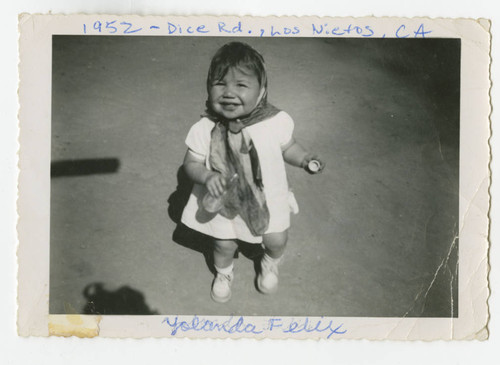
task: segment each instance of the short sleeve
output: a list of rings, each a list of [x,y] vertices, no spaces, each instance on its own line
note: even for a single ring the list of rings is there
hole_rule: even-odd
[[[185,142],[188,148],[196,154],[204,158],[209,154],[211,134],[214,125],[215,124],[206,118],[203,118],[192,126],[189,131],[187,136]]]
[[[277,130],[277,135],[279,139],[280,146],[283,146],[290,142],[293,136],[294,124],[293,120],[287,112],[281,112],[277,115],[278,119],[276,122]]]

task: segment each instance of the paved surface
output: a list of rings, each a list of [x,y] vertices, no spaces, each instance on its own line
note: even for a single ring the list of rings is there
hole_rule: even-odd
[[[53,95],[50,313],[204,314],[370,316],[457,316],[458,230],[458,49],[456,44],[427,41],[323,39],[248,39],[266,58],[270,82],[269,100],[295,118],[297,140],[322,155],[328,166],[322,175],[312,176],[290,166],[288,176],[300,206],[300,214],[293,218],[286,258],[282,266],[280,291],[271,297],[256,293],[254,260],[260,253],[257,246],[243,246],[236,267],[232,301],[222,306],[211,301],[210,245],[205,238],[176,225],[190,186],[179,170],[185,150],[184,139],[191,124],[198,120],[206,98],[205,79],[211,55],[228,39],[133,37],[56,37],[54,45]]]

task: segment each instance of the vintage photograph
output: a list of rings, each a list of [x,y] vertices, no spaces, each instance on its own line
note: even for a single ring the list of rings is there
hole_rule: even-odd
[[[58,34],[51,37],[49,314],[126,315],[165,315],[327,317],[458,318],[462,310],[459,304],[459,228],[462,40],[458,37],[431,38],[295,37],[238,37]]]
[[[396,1],[319,2],[150,1],[84,1],[23,0],[4,6],[4,19],[2,171],[4,253],[3,350],[4,363],[157,363],[206,364],[230,362],[241,364],[460,364],[494,364],[498,334],[498,257],[496,216],[499,136],[495,131],[495,113],[499,25],[492,1],[403,3]]]
[[[19,112],[18,283],[18,335],[132,338],[251,338],[255,339],[484,340],[489,337],[489,150],[490,23],[483,19],[264,17],[67,15],[20,15]]]

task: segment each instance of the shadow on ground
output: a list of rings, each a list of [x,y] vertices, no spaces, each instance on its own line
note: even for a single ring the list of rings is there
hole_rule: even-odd
[[[115,158],[96,158],[94,159],[76,159],[55,161],[51,163],[51,177],[54,178],[72,176],[80,176],[102,174],[117,173],[120,165],[119,159]]]
[[[169,196],[168,201],[168,213],[171,220],[175,223],[179,225],[180,223],[183,210],[187,203],[193,186],[193,182],[189,178],[185,172],[183,167],[181,165],[177,171],[177,186],[175,191]]]
[[[133,289],[128,286],[123,286],[115,291],[111,291],[104,288],[104,284],[100,283],[92,283],[85,287],[83,294],[86,299],[86,303],[82,311],[84,314],[101,315],[110,315],[114,314],[119,315],[155,315],[160,314],[155,310],[150,309],[145,300],[144,296],[140,291]]]

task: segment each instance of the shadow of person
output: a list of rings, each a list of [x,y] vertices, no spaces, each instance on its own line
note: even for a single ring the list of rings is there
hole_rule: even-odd
[[[76,176],[83,176],[99,174],[106,174],[117,173],[120,167],[120,159],[112,157],[114,158],[104,158],[82,159],[59,160],[51,162],[51,178],[69,177]]]
[[[168,206],[168,214],[174,223],[179,224],[181,220],[182,213],[188,201],[194,184],[191,180],[187,175],[182,166],[180,166],[177,172],[177,185],[176,189],[169,197],[167,201],[169,205]]]
[[[177,171],[177,186],[175,191],[168,197],[168,214],[171,220],[177,224],[172,236],[174,242],[182,246],[193,250],[202,253],[205,259],[206,264],[211,272],[215,274],[215,271],[212,258],[213,246],[212,238],[191,229],[181,223],[182,213],[188,201],[194,184],[185,172],[183,167],[181,165]]]
[[[243,241],[238,241],[238,250],[242,255],[248,259],[253,261],[255,269],[257,273],[260,263],[261,259],[264,254],[263,248],[261,244],[248,243]]]
[[[213,262],[213,238],[198,232],[188,227],[181,223],[179,223],[173,233],[172,239],[176,243],[182,246],[193,250],[202,253],[204,257],[206,264],[211,273],[215,274],[215,268]]]
[[[243,256],[252,261],[253,261],[253,265],[255,274],[254,283],[255,288],[258,290],[257,281],[257,277],[261,269],[260,264],[262,258],[264,254],[264,250],[262,245],[260,244],[249,243],[241,241],[238,241],[238,250]]]
[[[83,295],[87,302],[82,310],[83,314],[102,315],[155,315],[160,314],[155,310],[151,310],[145,301],[144,295],[140,292],[127,286],[123,286],[116,290],[112,291],[105,289],[104,284],[99,282],[92,283],[86,286],[83,291]]]

